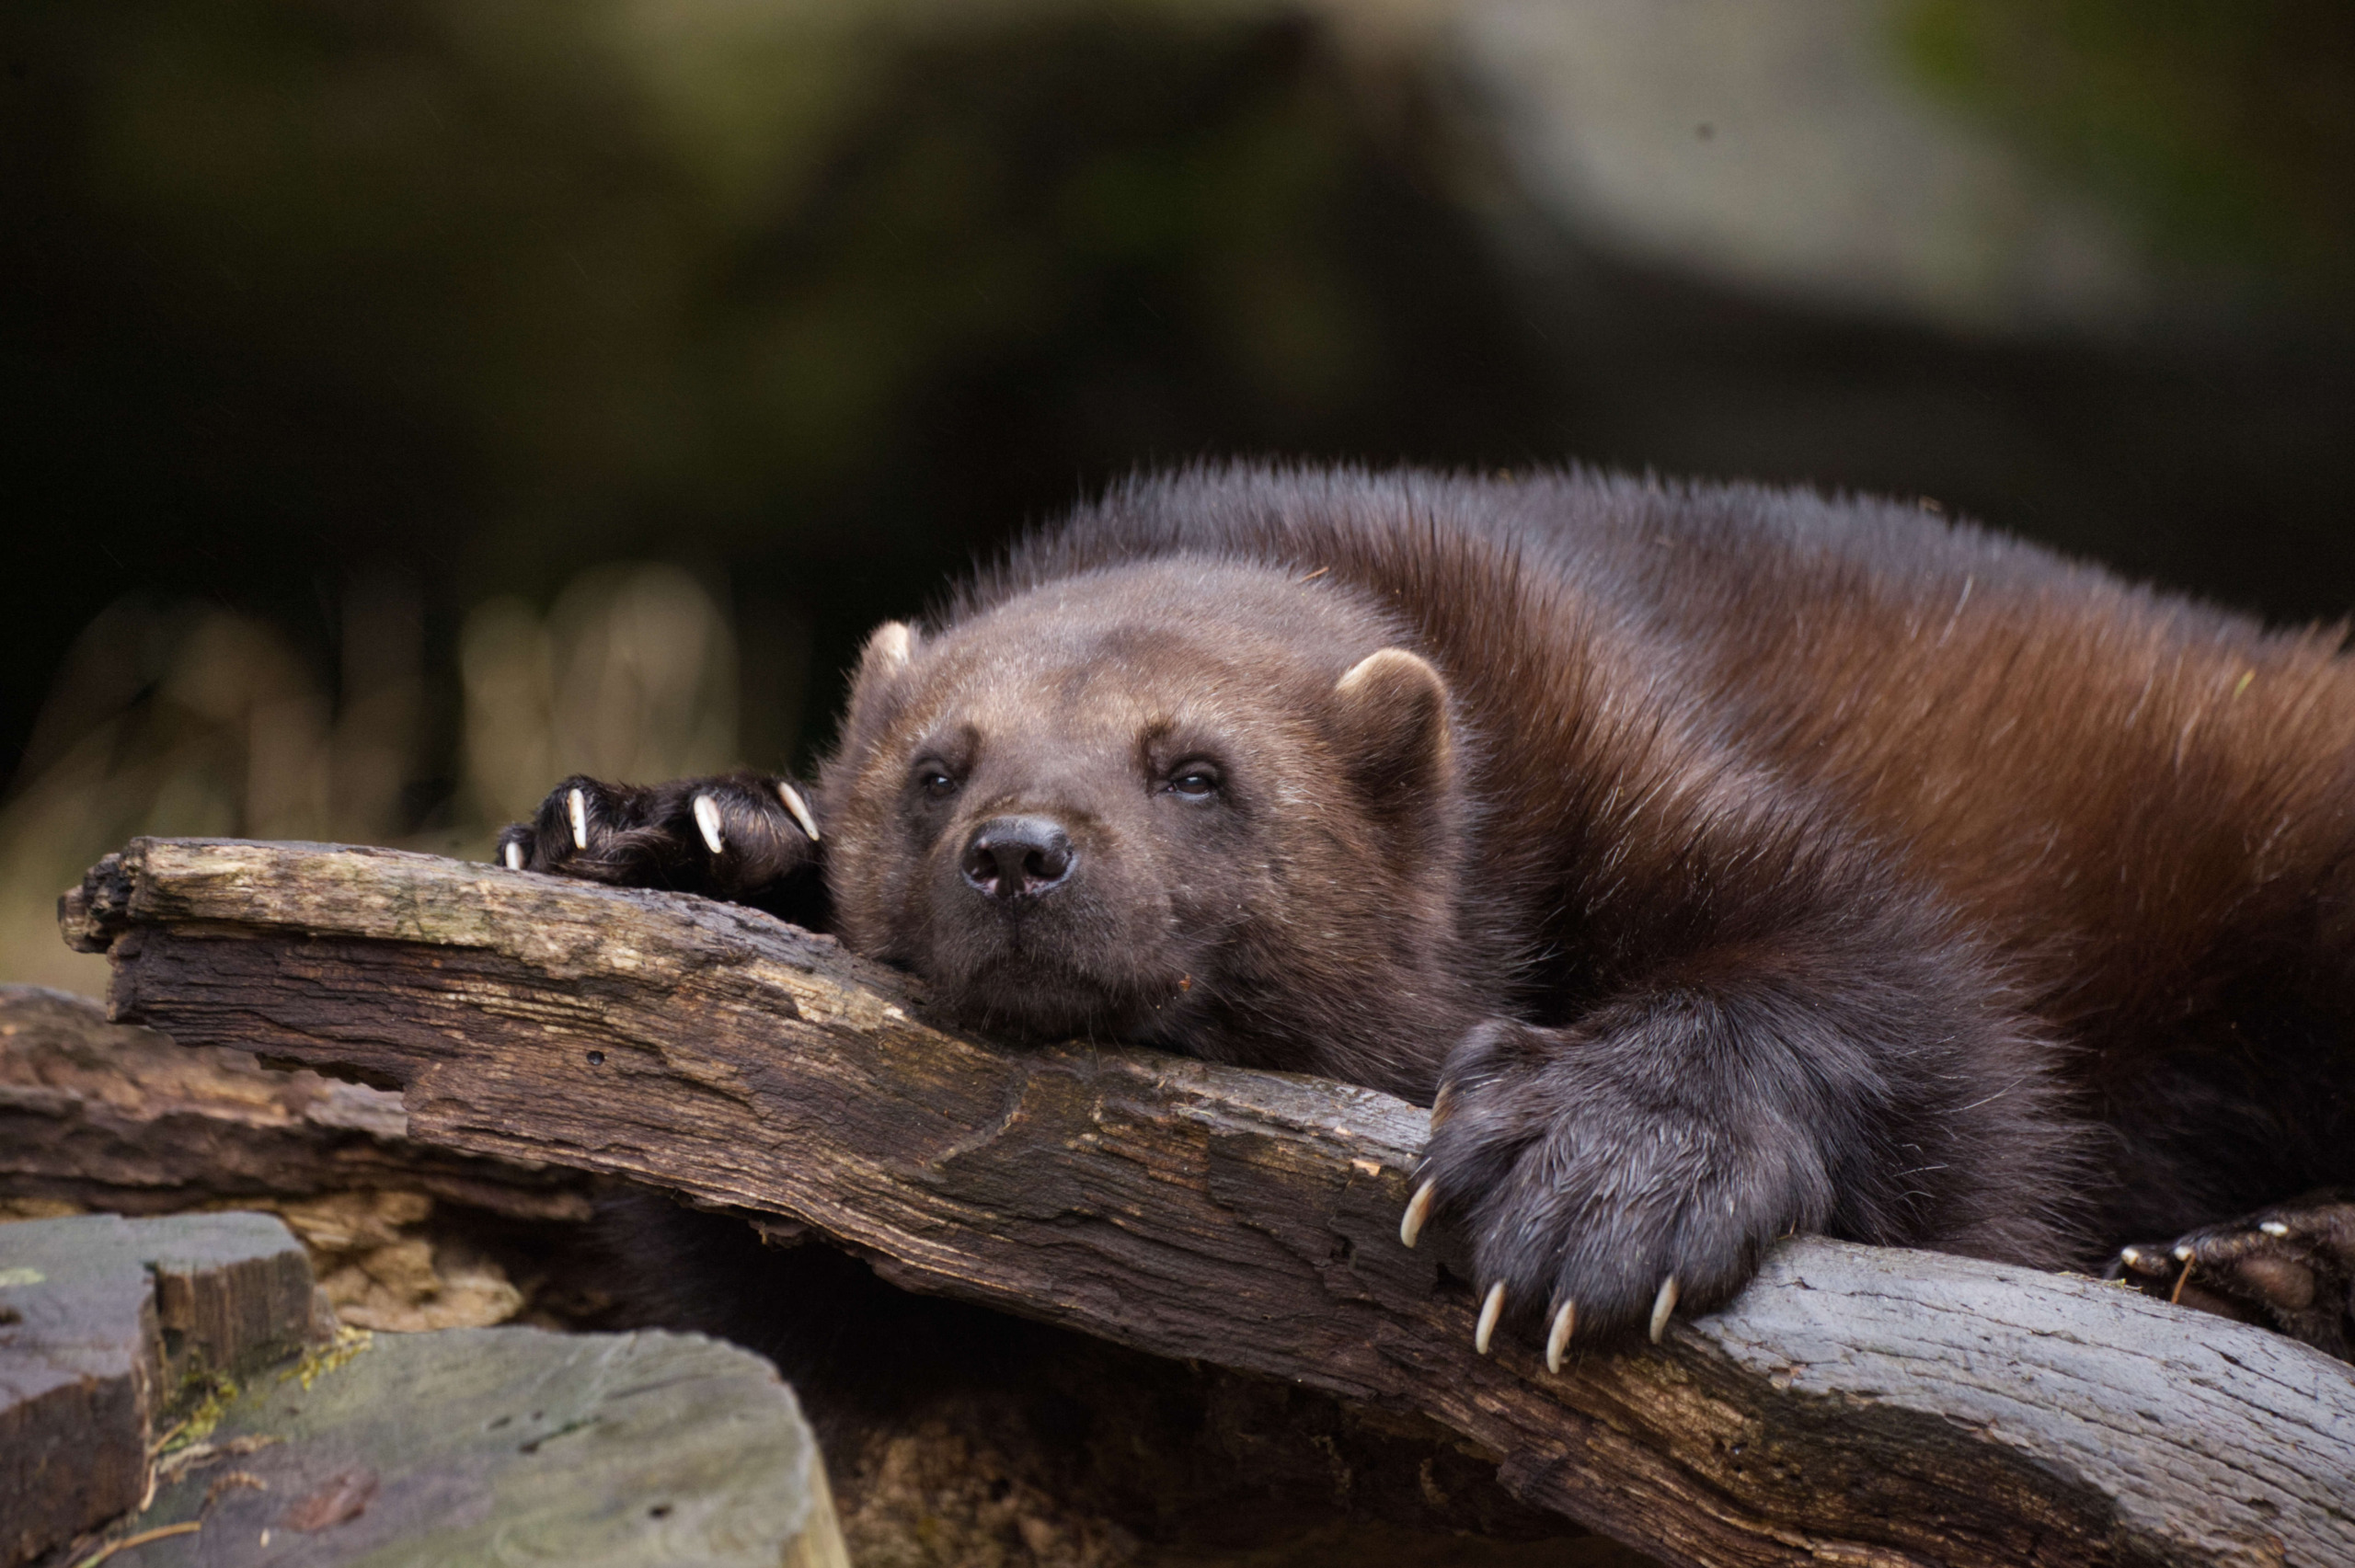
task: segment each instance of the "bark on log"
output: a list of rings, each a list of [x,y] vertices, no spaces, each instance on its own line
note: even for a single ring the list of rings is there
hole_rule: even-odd
[[[1012,1338],[1012,1323],[982,1326],[990,1340],[952,1363],[947,1318],[920,1311],[902,1323],[927,1343],[905,1358],[821,1384],[812,1409],[829,1418],[850,1536],[878,1560],[990,1561],[1012,1539],[1036,1550],[1041,1563],[1075,1564],[1122,1556],[1126,1533],[1142,1529],[1165,1549],[1199,1551],[1314,1538],[1323,1562],[1406,1560],[1419,1542],[1453,1540],[1449,1561],[1524,1562],[1509,1544],[1539,1539],[1557,1519],[1511,1499],[1453,1433],[1247,1373],[1159,1359],[1065,1330]],[[264,1069],[248,1050],[177,1047],[162,1034],[108,1022],[100,1001],[38,988],[0,985],[0,1218],[267,1207],[296,1232],[340,1322],[403,1333],[523,1320],[574,1330],[699,1325],[636,1321],[608,1242],[629,1228],[577,1224],[615,1183],[577,1172],[450,1155],[409,1140],[401,1094],[295,1069]],[[782,1253],[760,1272],[759,1291],[807,1289],[809,1268],[821,1270],[813,1319],[856,1309],[816,1259]],[[1636,1553],[1578,1551],[1583,1568],[1656,1568]],[[678,1217],[672,1242],[699,1252],[714,1230]],[[1039,1361],[1017,1373],[1008,1352],[1019,1342]],[[857,1331],[864,1345],[885,1340],[870,1322]],[[881,1374],[903,1398],[865,1380]]]
[[[385,1188],[414,1192],[519,1220],[586,1220],[591,1213],[590,1179],[574,1171],[454,1155],[411,1140],[398,1094],[305,1071],[271,1072],[244,1050],[178,1048],[159,1034],[109,1024],[88,999],[34,987],[0,985],[0,1197],[135,1215],[177,1212],[201,1201],[277,1199]]]
[[[918,985],[755,911],[682,896],[623,891],[392,851],[145,839],[99,864],[61,910],[69,940],[115,958],[113,1010],[192,1046],[232,1042],[404,1093],[411,1138],[459,1153],[569,1166],[665,1186],[773,1226],[813,1228],[902,1283],[1074,1326],[1133,1347],[1293,1379],[1354,1401],[1431,1417],[1494,1455],[1511,1491],[1667,1561],[1699,1564],[2355,1563],[2355,1369],[2260,1329],[2168,1308],[2118,1287],[1959,1259],[1802,1240],[1777,1247],[1754,1284],[1726,1311],[1673,1326],[1664,1347],[1582,1354],[1556,1377],[1523,1342],[1476,1356],[1466,1273],[1443,1233],[1408,1253],[1396,1238],[1426,1114],[1371,1091],[1130,1050],[1010,1047],[928,1024]]]

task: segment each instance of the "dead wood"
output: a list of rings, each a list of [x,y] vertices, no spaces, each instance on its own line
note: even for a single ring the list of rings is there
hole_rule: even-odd
[[[2355,1561],[2355,1369],[2262,1330],[2179,1310],[2101,1283],[1951,1258],[1803,1240],[1784,1244],[1729,1310],[1673,1327],[1664,1347],[1584,1355],[1553,1377],[1529,1345],[1472,1352],[1473,1299],[1444,1234],[1409,1253],[1396,1238],[1426,1114],[1374,1092],[1131,1050],[1009,1047],[927,1023],[919,986],[755,911],[684,897],[612,889],[391,851],[146,839],[100,864],[61,910],[69,940],[115,958],[113,1011],[190,1045],[234,1044],[403,1093],[410,1139],[459,1155],[569,1167],[661,1185],[782,1228],[810,1227],[900,1283],[1068,1325],[1139,1349],[1290,1379],[1378,1409],[1429,1417],[1494,1456],[1511,1491],[1666,1560],[1692,1563],[2343,1563]]]
[[[319,1316],[303,1246],[270,1215],[233,1212],[139,1219],[97,1215],[0,1225],[0,1564],[94,1562],[129,1550],[153,1568],[270,1561],[327,1568],[367,1562],[546,1562],[591,1568],[646,1568],[685,1562],[731,1568],[844,1568],[844,1548],[813,1434],[773,1368],[756,1356],[696,1336],[657,1333],[570,1335],[521,1329],[370,1335]]]
[[[590,1180],[575,1170],[459,1155],[411,1140],[399,1094],[302,1070],[272,1070],[247,1051],[217,1047],[182,1049],[154,1032],[110,1024],[89,999],[31,986],[0,985],[0,1199],[31,1212],[42,1206],[139,1215],[176,1212],[196,1205],[396,1189],[523,1220],[583,1220],[591,1213]]]
[[[146,1217],[207,1209],[263,1208],[280,1215],[304,1243],[320,1283],[342,1321],[362,1327],[403,1330],[488,1325],[523,1314],[544,1323],[606,1328],[611,1300],[601,1289],[602,1259],[580,1250],[599,1179],[577,1171],[454,1154],[409,1139],[400,1094],[296,1069],[265,1068],[250,1052],[221,1047],[180,1048],[153,1031],[110,1024],[93,1000],[33,987],[0,985],[0,1219],[106,1212]]]
[[[139,1503],[151,1482],[154,1429],[190,1391],[210,1391],[216,1379],[292,1355],[333,1326],[316,1316],[311,1276],[301,1247],[284,1226],[266,1215],[218,1214],[132,1222],[106,1214],[0,1228],[0,1564],[20,1564]]]
[[[889,1390],[854,1369],[803,1393],[832,1427],[834,1471],[852,1542],[874,1554],[982,1561],[1005,1539],[1053,1542],[1035,1556],[1071,1568],[1118,1557],[1130,1530],[1200,1551],[1315,1539],[1330,1562],[1404,1560],[1399,1540],[1449,1540],[1449,1561],[1521,1561],[1507,1544],[1562,1534],[1560,1517],[1516,1503],[1459,1437],[1420,1420],[1347,1404],[1305,1387],[1211,1366],[1166,1361],[1074,1332],[946,1317],[954,1304],[900,1322],[935,1348],[896,1364]],[[409,1139],[400,1093],[260,1062],[240,1048],[177,1047],[157,1032],[109,1022],[92,998],[0,984],[0,1218],[267,1207],[295,1230],[340,1322],[406,1332],[522,1321],[574,1330],[719,1325],[668,1322],[626,1298],[609,1223],[588,1223],[592,1200],[623,1208],[620,1228],[666,1226],[707,1262],[734,1221],[634,1202],[612,1182],[579,1172],[446,1153]],[[754,1242],[743,1265],[755,1290],[825,1298],[821,1312],[871,1309],[872,1296],[840,1299],[842,1276],[800,1252],[765,1253]],[[994,1369],[975,1384],[971,1359],[940,1360],[951,1340]],[[1574,1558],[1588,1568],[1623,1560],[1591,1540]]]

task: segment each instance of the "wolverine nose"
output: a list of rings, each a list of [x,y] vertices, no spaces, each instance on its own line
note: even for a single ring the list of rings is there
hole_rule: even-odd
[[[982,894],[1001,900],[1046,893],[1066,880],[1077,857],[1063,829],[1051,819],[1029,815],[994,818],[982,824],[969,841],[961,860],[961,869],[968,883]]]

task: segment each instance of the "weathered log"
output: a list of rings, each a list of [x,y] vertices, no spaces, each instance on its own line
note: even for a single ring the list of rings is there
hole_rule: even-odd
[[[418,1193],[511,1219],[583,1220],[591,1215],[590,1180],[576,1171],[454,1154],[411,1140],[398,1094],[302,1070],[274,1072],[240,1049],[181,1049],[158,1034],[110,1024],[89,999],[36,987],[0,985],[0,1197],[129,1214],[173,1213],[201,1201],[295,1197],[386,1188]]]
[[[854,1369],[816,1391],[836,1445],[830,1454],[853,1541],[879,1559],[986,1560],[1005,1539],[1050,1542],[1041,1562],[1113,1558],[1132,1528],[1186,1551],[1343,1535],[1366,1562],[1412,1555],[1400,1541],[1450,1539],[1452,1560],[1540,1538],[1559,1519],[1514,1502],[1452,1432],[1243,1372],[1156,1359],[1068,1331],[1019,1337],[1037,1363],[1014,1375],[1010,1324],[948,1326],[944,1313],[912,1315],[927,1346],[891,1364],[906,1399],[887,1398]],[[641,1321],[653,1306],[617,1300],[612,1228],[584,1224],[592,1192],[615,1184],[575,1172],[449,1154],[410,1140],[399,1093],[258,1063],[249,1050],[178,1047],[155,1031],[111,1023],[93,998],[0,984],[0,1214],[155,1213],[265,1206],[295,1230],[340,1322],[402,1332],[498,1323],[520,1313],[546,1328],[694,1327]],[[762,1292],[808,1290],[810,1258],[758,1257]],[[945,1345],[980,1325],[990,1347],[965,1345],[994,1370],[976,1381],[971,1359],[944,1360]],[[813,1319],[858,1308],[820,1284]],[[703,1250],[718,1240],[716,1227],[684,1221]],[[1576,1560],[1603,1568],[1591,1540]]]
[[[526,1310],[545,1321],[595,1313],[601,1302],[593,1260],[567,1243],[591,1217],[597,1179],[576,1171],[454,1154],[408,1139],[399,1094],[299,1070],[266,1069],[247,1050],[178,1047],[154,1031],[110,1024],[94,1000],[33,987],[0,985],[0,1218],[104,1212],[143,1216],[232,1207],[267,1208],[284,1219],[311,1253],[314,1269],[341,1320],[363,1327],[399,1330],[490,1325]]]
[[[902,1283],[1074,1326],[1133,1347],[1297,1379],[1352,1401],[1433,1418],[1494,1456],[1513,1492],[1668,1561],[1700,1564],[2355,1562],[2355,1369],[2285,1339],[2090,1281],[1952,1258],[1799,1239],[1775,1249],[1754,1284],[1726,1311],[1673,1326],[1663,1347],[1585,1352],[1553,1377],[1526,1343],[1473,1353],[1471,1293],[1448,1235],[1403,1250],[1396,1228],[1428,1118],[1414,1106],[1365,1090],[1121,1049],[1009,1047],[927,1023],[920,986],[755,911],[682,896],[623,891],[389,851],[144,839],[98,865],[61,910],[69,939],[115,958],[113,1010],[191,1045],[231,1042],[404,1093],[410,1137],[459,1153],[569,1166],[661,1185],[779,1228],[810,1227]]]

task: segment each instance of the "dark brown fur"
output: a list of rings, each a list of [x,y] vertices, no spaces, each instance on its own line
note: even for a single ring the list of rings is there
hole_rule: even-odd
[[[845,940],[927,974],[950,1005],[982,1025],[1036,1035],[1083,1033],[1364,1082],[1437,1105],[1428,1169],[1518,1315],[1575,1301],[1581,1333],[1642,1322],[1667,1277],[1696,1306],[1738,1288],[1763,1242],[1795,1229],[2050,1265],[2085,1265],[2122,1240],[2178,1234],[2313,1186],[2355,1184],[2355,979],[2348,898],[2355,830],[2355,681],[2336,629],[2284,634],[1897,504],[1558,473],[1515,482],[1225,467],[1129,485],[981,576],[925,634],[879,633],[813,796],[822,842],[794,833],[766,780],[696,781],[639,792],[571,780],[513,841],[534,866],[689,887],[812,913],[820,868]],[[1075,868],[1038,897],[984,898],[960,869],[979,827],[1016,813],[1067,829]],[[697,792],[725,803],[727,851],[709,856],[685,817]],[[571,850],[561,815],[570,787],[591,792],[592,843]],[[1208,795],[1180,793],[1178,769],[1200,762],[1216,773]],[[2346,1259],[2314,1257],[2326,1289],[2345,1290]]]

